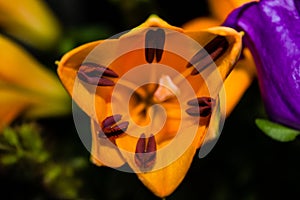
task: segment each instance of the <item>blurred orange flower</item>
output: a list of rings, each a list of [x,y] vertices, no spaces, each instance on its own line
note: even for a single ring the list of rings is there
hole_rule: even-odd
[[[0,114],[0,131],[6,126],[8,126],[13,120],[21,115],[28,118],[45,117],[62,115],[70,112],[70,99],[54,73],[47,69],[27,52],[24,48],[5,36],[0,35],[0,42],[1,52],[0,57],[1,61],[0,68],[0,105],[1,109]],[[41,50],[46,50],[52,47],[57,42],[60,35],[60,29],[59,24],[54,16],[43,1],[33,0],[28,0],[24,1],[20,0],[10,1],[0,0],[0,26],[5,32],[28,45],[30,45]]]
[[[1,109],[0,114],[0,130],[5,126],[9,125],[11,121],[22,114],[25,117],[33,118],[40,117],[46,117],[70,113],[70,99],[54,73],[44,67],[20,46],[7,38],[0,35],[0,40],[1,52],[0,57],[1,61],[0,68],[0,105]]]
[[[13,0],[15,1],[0,0],[0,26],[5,32],[29,45],[41,50],[46,50],[54,47],[57,43],[61,33],[61,29],[59,23],[52,12],[44,2],[43,0]]]

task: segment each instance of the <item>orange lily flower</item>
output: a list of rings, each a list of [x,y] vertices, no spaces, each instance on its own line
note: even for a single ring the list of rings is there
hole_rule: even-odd
[[[7,33],[29,45],[39,49],[46,50],[55,46],[57,43],[61,33],[60,27],[59,23],[52,12],[42,0],[13,0],[15,1],[0,0],[0,27]]]
[[[224,94],[220,88],[232,69],[240,54],[242,34],[230,28],[220,26],[202,30],[192,31],[172,26],[156,16],[152,15],[148,20],[136,28],[118,37],[88,43],[78,47],[65,54],[58,63],[58,74],[63,84],[76,103],[91,119],[91,131],[92,137],[91,158],[92,162],[99,166],[106,166],[136,173],[139,179],[156,195],[160,197],[165,197],[169,195],[176,189],[183,179],[189,168],[196,152],[207,138],[214,137],[220,130],[221,122],[225,115],[224,108]],[[123,167],[126,162],[131,169]],[[202,46],[206,50],[204,54]],[[80,120],[76,121],[80,124]]]
[[[256,77],[256,69],[254,61],[252,56],[248,48],[244,48],[242,53],[243,55],[237,63],[233,70],[225,81],[224,85],[226,92],[226,113],[228,117],[237,104],[242,97],[245,91],[248,89],[252,82]],[[259,0],[228,0],[224,1],[214,0],[208,0],[208,7],[209,5],[211,15],[207,17],[200,17],[192,20],[186,23],[182,27],[186,30],[199,30],[215,26],[221,25],[230,12],[246,3]]]
[[[24,117],[31,118],[56,116],[65,114],[70,112],[70,108],[65,105],[70,105],[70,99],[54,73],[47,69],[38,62],[25,50],[22,47],[5,37],[0,35],[0,41],[1,51],[0,58],[2,62],[0,65],[0,108],[1,106],[0,115],[0,131],[6,126],[10,124],[11,121],[22,114]]]

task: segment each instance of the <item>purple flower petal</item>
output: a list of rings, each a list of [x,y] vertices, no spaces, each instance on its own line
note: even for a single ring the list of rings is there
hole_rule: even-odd
[[[272,120],[300,130],[300,13],[300,1],[294,0],[263,0],[247,4],[233,11],[226,20],[223,25],[235,28],[236,30],[245,32],[244,43],[251,51],[256,63],[261,93],[265,106],[267,112],[271,120]]]

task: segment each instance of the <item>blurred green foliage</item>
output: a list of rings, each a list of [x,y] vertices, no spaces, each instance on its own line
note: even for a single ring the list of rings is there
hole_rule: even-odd
[[[87,160],[82,157],[69,157],[65,160],[55,161],[54,156],[52,153],[51,149],[47,148],[41,134],[41,130],[36,124],[30,123],[26,123],[14,128],[6,128],[0,136],[0,162],[4,171],[10,171],[14,173],[20,173],[20,178],[29,183],[41,184],[44,191],[56,198],[71,199],[78,198],[78,191],[83,182],[78,178],[76,178],[76,173],[87,166]],[[26,170],[26,175],[22,176],[21,170]]]

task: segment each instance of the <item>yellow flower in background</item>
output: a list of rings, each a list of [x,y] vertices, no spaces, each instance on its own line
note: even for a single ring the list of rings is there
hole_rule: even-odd
[[[15,0],[11,1],[5,0],[0,0],[0,28],[4,30],[5,32],[29,45],[34,47],[38,49],[45,50],[55,47],[57,43],[61,33],[60,25],[52,12],[42,0]]]
[[[224,84],[226,92],[226,112],[227,116],[230,114],[236,105],[242,97],[245,91],[248,89],[252,82],[256,77],[256,69],[254,61],[249,49],[245,48],[244,47],[242,55],[240,59],[227,79],[226,79]],[[183,28],[187,30],[199,30],[215,26],[221,25],[226,18],[228,14],[236,8],[248,2],[256,1],[258,0],[226,0],[222,1],[216,0],[209,0],[208,3],[210,9],[211,15],[206,17],[200,17],[192,20],[184,24]]]
[[[69,99],[55,74],[40,63],[21,46],[5,36],[0,35],[0,57],[1,61],[0,68],[0,104],[1,108],[0,115],[0,130],[7,126],[16,118],[22,115],[24,117],[29,118],[46,117],[62,115],[70,112],[69,104]],[[61,32],[59,24],[53,14],[44,2],[39,0],[28,0],[24,1],[20,0],[10,1],[0,0],[0,26],[3,31],[15,38],[22,41],[26,44],[41,50],[46,50],[53,47],[58,41]]]
[[[21,115],[30,118],[55,116],[70,113],[70,100],[55,73],[47,69],[21,47],[6,37],[0,35],[0,57],[1,61],[0,68],[0,105],[1,109],[0,114],[0,130],[5,126],[9,125],[12,120]]]
[[[200,28],[206,28],[219,25],[222,23],[233,10],[243,5],[244,4],[251,2],[257,1],[259,0],[226,0],[222,1],[214,0],[209,0],[208,3],[210,14],[209,16],[196,18],[184,24],[182,27],[196,30]]]
[[[232,11],[237,8],[243,5],[244,4],[251,2],[256,2],[260,0],[226,0],[222,1],[214,0],[209,0],[208,3],[210,12],[211,12],[213,18],[214,18],[223,22]]]
[[[241,34],[230,28],[219,26],[202,30],[192,31],[172,26],[156,16],[151,16],[145,23],[117,38],[97,41],[85,44],[76,48],[65,54],[58,63],[58,74],[63,84],[73,99],[79,106],[91,119],[91,130],[92,136],[91,159],[96,165],[118,168],[127,163],[140,180],[156,195],[160,197],[165,197],[169,195],[179,186],[190,166],[197,149],[201,147],[206,137],[210,135],[208,127],[218,128],[221,113],[220,112],[218,88],[218,79],[211,78],[210,82],[206,82],[200,73],[208,69],[212,69],[220,75],[221,84],[225,80],[239,57],[241,49]],[[175,48],[183,54],[193,52],[188,61],[174,53],[171,47]],[[182,82],[191,85],[191,90],[195,93],[196,97],[191,99],[186,92],[188,89],[182,86]],[[194,43],[182,43],[181,36],[194,39]],[[195,44],[203,46],[206,51],[201,50],[194,51]],[[169,66],[173,70],[160,72],[165,66]],[[192,137],[189,145],[182,149],[189,137]],[[212,98],[209,87],[217,92]],[[124,53],[124,48],[138,47],[129,51]],[[122,109],[129,109],[129,114],[123,114]],[[135,78],[142,82],[139,88]],[[165,115],[160,112],[161,107],[165,110]],[[213,60],[217,68],[212,67]],[[172,74],[174,69],[178,74]],[[135,72],[133,78],[129,75]],[[118,111],[113,110],[115,105]],[[179,157],[173,158],[177,153]],[[141,69],[146,71],[134,71]],[[144,84],[145,79],[148,83]],[[164,124],[164,115],[166,119]],[[163,127],[157,130],[159,126]]]

